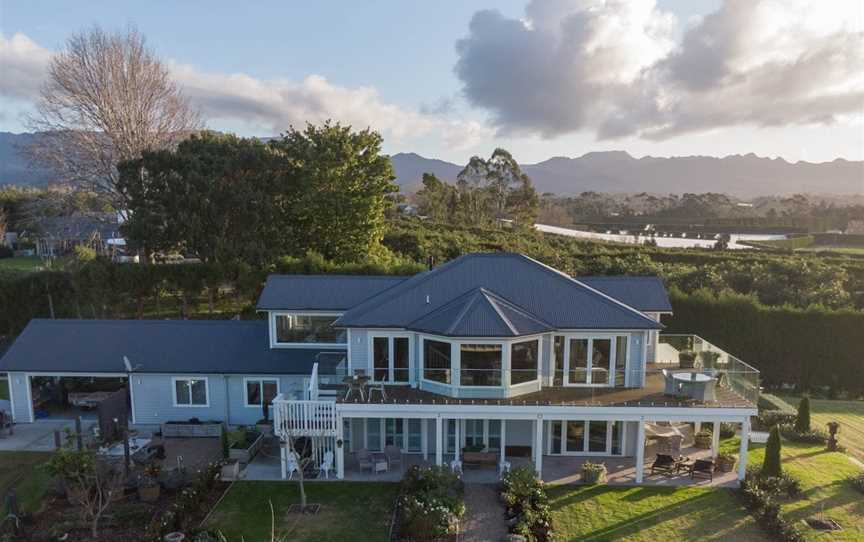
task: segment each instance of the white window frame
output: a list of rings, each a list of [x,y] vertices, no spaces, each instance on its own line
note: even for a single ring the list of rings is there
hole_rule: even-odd
[[[542,379],[543,351],[543,342],[542,337],[535,337],[519,340],[514,340],[510,342],[508,347],[509,351],[507,359],[507,371],[508,375],[507,382],[510,388],[518,388],[522,386],[534,386]],[[530,342],[536,342],[537,344],[537,366],[535,376],[533,380],[512,384],[512,351],[514,346],[518,344]]]
[[[349,338],[346,332],[345,342],[339,343],[330,343],[282,342],[278,341],[276,321],[278,317],[286,317],[290,320],[298,316],[315,316],[339,318],[343,313],[330,311],[271,311],[269,315],[270,347],[273,348],[335,348],[339,349],[348,347]]]
[[[171,380],[172,385],[171,389],[173,406],[179,408],[207,408],[210,406],[209,395],[209,378],[205,376],[174,376]],[[191,386],[187,385],[189,389],[190,400],[190,404],[182,404],[177,402],[177,389],[176,384],[180,381],[190,381],[193,380],[203,380],[205,384],[205,404],[192,404],[192,393]]]
[[[555,336],[564,336],[563,369],[563,377],[562,384],[566,387],[615,387],[615,364],[617,353],[617,337],[626,337],[627,345],[627,357],[625,361],[625,379],[630,366],[630,333],[553,333],[553,344]],[[610,363],[609,372],[606,383],[596,384],[591,382],[592,378],[593,360],[590,354],[593,350],[593,339],[610,340]],[[572,339],[581,340],[588,340],[587,350],[588,356],[586,369],[589,382],[582,383],[570,382],[570,344]],[[552,367],[553,376],[559,360],[554,360]]]
[[[405,332],[390,332],[370,331],[367,335],[367,358],[369,362],[370,377],[372,378],[372,382],[377,382],[391,384],[408,385],[412,380],[412,374],[416,365],[414,357],[414,338],[413,334]],[[375,370],[374,345],[374,338],[386,338],[388,341],[388,379],[383,381],[375,380]],[[403,338],[408,339],[409,360],[408,361],[408,379],[403,381],[396,381],[394,377],[395,375],[395,338]]]
[[[509,387],[510,363],[510,342],[499,340],[479,340],[462,339],[455,341],[456,347],[456,362],[458,381],[453,386],[460,389],[475,389],[479,390],[506,389]],[[494,386],[462,385],[461,348],[467,345],[485,345],[500,346],[501,352],[500,385]]]
[[[277,395],[281,393],[281,379],[277,377],[271,377],[263,376],[261,377],[243,377],[243,384],[244,407],[249,408],[256,408],[260,409],[263,408],[263,385],[264,381],[276,381]],[[258,382],[260,387],[260,392],[262,404],[249,404],[248,387],[248,382]]]

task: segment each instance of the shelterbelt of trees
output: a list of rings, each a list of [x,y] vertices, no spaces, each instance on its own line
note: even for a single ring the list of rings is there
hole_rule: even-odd
[[[32,317],[103,318],[225,318],[237,314],[256,319],[254,304],[267,273],[413,274],[424,269],[430,257],[437,265],[467,252],[504,250],[521,252],[574,275],[656,274],[664,278],[671,291],[675,315],[664,322],[672,332],[697,333],[760,369],[766,386],[792,384],[802,389],[823,388],[857,397],[864,394],[864,300],[864,260],[854,258],[764,254],[756,252],[702,251],[599,244],[527,230],[467,227],[390,216],[383,221],[382,238],[374,250],[349,262],[336,262],[312,251],[303,256],[284,256],[259,267],[246,262],[163,265],[118,265],[83,254],[52,270],[24,275],[0,275],[0,329],[13,337]]]

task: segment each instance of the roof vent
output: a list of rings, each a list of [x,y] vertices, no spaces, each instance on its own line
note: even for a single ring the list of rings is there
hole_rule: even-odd
[[[431,295],[427,294],[425,300],[426,304],[430,304],[431,302],[430,296]]]

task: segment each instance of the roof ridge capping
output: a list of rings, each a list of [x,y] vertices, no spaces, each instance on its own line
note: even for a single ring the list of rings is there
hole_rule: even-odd
[[[641,311],[596,289],[561,271],[532,258],[522,253],[518,253],[519,256],[539,266],[548,272],[550,272],[574,283],[599,296],[604,300],[612,304],[616,305],[633,312],[639,317],[655,325],[658,323],[653,320]]]

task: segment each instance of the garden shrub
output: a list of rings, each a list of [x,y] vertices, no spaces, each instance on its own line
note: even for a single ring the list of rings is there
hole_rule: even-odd
[[[757,469],[750,468],[748,473],[737,494],[747,508],[765,530],[773,537],[784,542],[804,542],[804,537],[796,527],[781,516],[779,503],[775,502],[776,498],[784,493],[789,497],[791,493],[800,494],[800,486],[797,481],[787,475],[779,477],[767,477],[759,473]]]
[[[503,480],[502,497],[507,509],[507,514],[510,519],[510,532],[523,537],[530,542],[546,542],[553,539],[552,515],[548,497],[543,482],[536,477],[533,468],[526,466],[514,469],[505,475]]]
[[[411,466],[403,478],[399,503],[400,525],[400,538],[414,540],[431,540],[443,537],[452,533],[458,521],[465,514],[464,493],[464,486],[460,478],[448,468],[436,466],[427,467]]]
[[[826,444],[828,440],[828,436],[827,433],[821,430],[815,429],[804,432],[799,432],[792,424],[785,424],[777,426],[782,436],[787,440],[798,443],[811,444]]]
[[[805,396],[801,398],[798,406],[796,419],[794,427],[795,431],[799,433],[808,433],[811,429],[810,404],[809,397]]]
[[[779,428],[775,425],[770,432],[766,446],[764,460],[761,472],[763,476],[772,477],[776,477],[780,476],[782,472],[781,459],[781,441]]]
[[[848,480],[851,485],[857,490],[862,493],[864,493],[864,473],[859,474],[851,476]]]
[[[779,425],[784,425],[793,424],[796,418],[796,414],[773,410],[761,411],[760,409],[756,424],[760,429],[769,430],[773,427]]]

